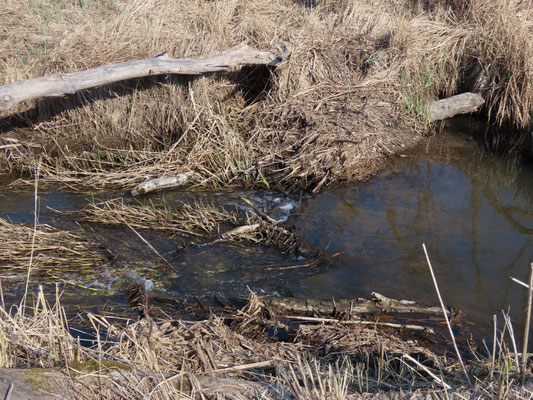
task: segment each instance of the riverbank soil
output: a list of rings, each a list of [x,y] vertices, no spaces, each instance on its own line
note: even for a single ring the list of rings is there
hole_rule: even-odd
[[[264,244],[292,254],[297,263],[278,268],[321,268],[325,257],[303,246],[297,233],[252,205],[240,214],[198,203],[178,211],[116,199],[96,202],[71,217],[70,226],[60,228],[38,224],[38,190],[44,185],[80,190],[129,190],[148,179],[191,173],[191,188],[204,190],[234,187],[276,189],[292,201],[337,183],[362,181],[374,175],[387,157],[413,144],[433,128],[428,122],[428,102],[466,91],[479,92],[486,101],[481,114],[494,123],[510,125],[522,136],[531,131],[533,96],[533,14],[530,1],[456,0],[413,1],[409,0],[274,0],[187,1],[137,0],[4,0],[0,13],[0,86],[42,75],[79,71],[111,63],[151,57],[165,52],[176,58],[218,55],[243,42],[256,49],[285,51],[290,55],[277,66],[246,67],[228,73],[199,76],[163,76],[134,79],[55,98],[30,101],[0,112],[0,170],[23,177],[10,187],[30,182],[35,188],[35,225],[31,226],[0,219],[0,265],[7,277],[46,276],[84,289],[84,283],[63,280],[62,272],[112,263],[116,255],[106,254],[101,245],[67,228],[84,222],[127,227],[169,267],[173,267],[144,237],[150,231],[199,237],[186,245],[199,247],[229,241]],[[519,357],[507,350],[505,331],[490,349],[494,358],[479,355],[468,340],[460,340],[468,374],[476,384],[472,387],[450,348],[449,337],[437,330],[442,320],[394,321],[381,314],[357,321],[340,314],[308,316],[302,321],[287,313],[281,314],[253,293],[245,306],[214,311],[200,303],[204,318],[191,319],[155,318],[147,286],[136,295],[139,321],[80,313],[94,334],[82,344],[72,334],[66,312],[60,305],[60,292],[49,305],[41,289],[32,299],[27,283],[18,307],[0,306],[0,368],[53,368],[32,382],[50,379],[66,398],[211,398],[324,399],[401,397],[406,390],[411,397],[436,395],[526,398],[529,387],[515,385],[519,376]]]

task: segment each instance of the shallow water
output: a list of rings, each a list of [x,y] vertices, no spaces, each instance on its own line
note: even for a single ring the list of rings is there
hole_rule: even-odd
[[[309,241],[319,248],[326,248],[331,252],[343,252],[336,261],[325,273],[302,280],[295,291],[311,297],[322,296],[326,293],[339,297],[352,297],[377,291],[390,297],[414,299],[437,303],[435,291],[422,248],[422,243],[426,244],[446,304],[463,311],[474,325],[470,329],[478,335],[489,336],[493,313],[501,315],[500,310],[509,307],[520,335],[527,291],[511,281],[509,275],[527,281],[533,250],[533,168],[529,165],[488,154],[469,135],[484,127],[474,120],[456,120],[453,125],[417,148],[390,162],[390,169],[368,183],[330,190],[304,203],[302,213],[294,220]]]
[[[91,291],[69,284],[64,285],[64,303],[84,308],[106,304],[127,310],[124,296],[117,290],[123,281],[140,281],[156,292],[191,299],[210,298],[214,294],[226,300],[247,295],[248,288],[261,293],[327,298],[367,297],[375,290],[387,296],[438,303],[421,245],[426,243],[446,304],[465,312],[472,325],[470,329],[479,337],[489,336],[492,315],[509,306],[516,330],[520,333],[527,292],[508,279],[510,275],[526,281],[533,250],[533,167],[487,153],[471,135],[483,129],[483,124],[471,119],[459,119],[417,148],[389,161],[389,167],[370,182],[331,189],[301,202],[272,191],[232,191],[219,193],[176,191],[154,194],[141,200],[176,208],[182,203],[200,200],[229,207],[246,208],[240,196],[248,197],[270,215],[297,227],[307,246],[331,255],[339,253],[326,268],[272,269],[299,261],[274,249],[259,245],[250,246],[223,243],[178,251],[189,239],[157,233],[142,233],[180,272],[180,276],[165,266],[132,232],[119,228],[77,222],[75,217],[58,214],[55,210],[72,211],[82,209],[90,200],[117,197],[120,193],[89,195],[50,190],[40,193],[40,222],[78,231],[92,240],[100,241],[117,256],[115,261],[96,267],[90,276],[71,273],[63,279],[99,290]],[[0,199],[0,215],[16,222],[33,222],[33,191],[4,191]],[[22,279],[4,279],[4,289],[13,297],[20,293]]]

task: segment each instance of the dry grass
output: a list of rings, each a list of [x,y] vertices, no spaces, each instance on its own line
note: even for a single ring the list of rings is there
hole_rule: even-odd
[[[211,244],[224,241],[242,241],[275,246],[284,252],[299,253],[301,240],[289,227],[285,227],[273,221],[266,220],[254,212],[240,213],[212,205],[200,203],[190,204],[185,203],[179,210],[172,210],[165,207],[157,207],[152,204],[127,204],[121,199],[114,199],[91,204],[81,212],[82,220],[104,224],[130,226],[137,229],[147,229],[166,232],[173,234],[182,234],[205,238],[200,245]]]
[[[32,269],[33,273],[44,274],[54,269],[64,270],[74,266],[77,270],[86,266],[93,266],[104,261],[104,257],[97,251],[97,246],[69,232],[61,231],[44,224],[38,225],[35,230],[33,227],[20,224],[15,224],[0,218],[0,252],[2,260],[0,262],[0,271],[7,274],[18,273],[25,273],[30,263],[30,258],[33,250]],[[33,242],[33,235],[35,235],[35,242]]]
[[[32,306],[26,308],[27,312],[24,312],[22,307],[16,307],[6,310],[2,293],[2,307],[0,307],[0,368],[26,368],[35,367],[44,368],[61,367],[70,362],[76,362],[86,359],[86,353],[75,338],[73,338],[69,332],[67,319],[64,310],[59,303],[59,296],[56,292],[55,304],[51,307],[46,300],[41,289]]]
[[[487,99],[490,113],[499,123],[508,122],[520,127],[529,126],[533,92],[531,85],[531,17],[524,2],[513,0],[500,7],[491,0],[455,1],[434,1],[426,12],[413,6],[413,1],[401,0],[373,2],[317,1],[307,8],[303,3],[289,0],[217,1],[63,1],[51,3],[34,0],[24,3],[8,0],[0,17],[1,35],[11,50],[1,53],[0,69],[4,82],[60,71],[74,71],[107,63],[152,56],[165,50],[174,57],[211,55],[244,41],[261,49],[285,43],[291,47],[291,57],[274,71],[265,68],[247,69],[232,74],[191,79],[187,77],[148,78],[87,91],[66,98],[21,105],[14,112],[2,113],[2,162],[6,169],[30,172],[35,154],[43,154],[45,180],[74,185],[131,187],[145,179],[195,170],[202,179],[199,185],[220,186],[236,183],[259,186],[312,187],[337,181],[363,179],[375,172],[384,156],[417,140],[413,128],[423,122],[426,101],[472,87],[476,81]],[[51,44],[41,45],[36,35],[47,35]]]
[[[120,198],[97,203],[92,203],[82,211],[82,220],[103,224],[116,225],[123,225],[127,224],[138,229],[149,229],[177,234],[179,233],[198,236],[215,233],[220,233],[221,225],[225,223],[229,226],[239,226],[237,213],[212,205],[199,203],[193,204],[184,203],[180,210],[173,210],[163,207],[157,207],[140,203],[129,204]]]
[[[274,324],[278,318],[253,293],[244,309],[224,318],[234,320],[229,325],[216,315],[205,321],[164,320],[154,321],[149,317],[125,326],[115,325],[102,316],[88,316],[95,330],[101,332],[93,348],[82,347],[68,332],[68,325],[57,295],[53,307],[49,306],[41,290],[31,313],[24,314],[17,308],[8,313],[4,306],[0,307],[0,344],[2,365],[9,367],[44,367],[56,369],[47,371],[46,378],[67,398],[93,399],[100,398],[144,399],[193,398],[245,399],[250,398],[277,399],[327,399],[464,398],[500,398],[525,399],[531,396],[530,386],[515,386],[509,376],[513,361],[502,343],[498,353],[494,381],[484,378],[489,360],[479,359],[470,361],[470,373],[479,378],[473,387],[465,386],[454,360],[434,354],[415,339],[409,342],[399,339],[396,334],[360,326],[320,325],[301,325],[295,341],[279,342],[261,333],[267,317]],[[450,385],[444,389],[435,383],[435,376]]]

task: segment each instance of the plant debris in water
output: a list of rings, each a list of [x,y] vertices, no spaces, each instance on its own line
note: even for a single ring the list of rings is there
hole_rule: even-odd
[[[46,274],[55,269],[66,271],[73,267],[77,269],[102,263],[106,260],[97,244],[92,243],[71,232],[62,231],[45,224],[41,224],[34,227],[26,225],[13,223],[0,217],[0,253],[3,257],[0,261],[0,270],[4,273],[26,273],[31,259],[34,273]]]
[[[104,224],[121,225],[129,225],[138,229],[149,229],[167,232],[174,234],[184,234],[199,237],[205,236],[204,241],[196,245],[206,245],[224,241],[244,241],[274,246],[284,252],[295,254],[310,254],[301,245],[301,239],[289,228],[269,219],[266,215],[263,217],[255,212],[240,213],[236,211],[229,211],[224,208],[198,202],[193,204],[183,204],[180,209],[174,210],[166,208],[159,208],[152,205],[132,204],[127,204],[121,199],[113,199],[98,203],[92,203],[82,211],[82,220]]]

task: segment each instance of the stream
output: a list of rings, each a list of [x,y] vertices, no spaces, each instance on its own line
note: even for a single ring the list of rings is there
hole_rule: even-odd
[[[208,299],[215,295],[227,301],[247,296],[248,288],[262,294],[319,298],[346,298],[367,297],[375,291],[389,297],[438,304],[435,291],[422,248],[422,243],[426,244],[445,303],[466,314],[470,330],[478,338],[491,336],[492,315],[509,308],[517,336],[521,338],[527,294],[525,289],[512,282],[509,275],[527,282],[533,250],[533,168],[529,164],[492,154],[484,149],[474,137],[485,129],[484,123],[471,118],[460,118],[453,121],[444,129],[415,148],[389,160],[386,168],[369,182],[335,187],[310,198],[288,197],[276,191],[246,191],[198,192],[174,190],[145,196],[140,201],[173,207],[199,200],[229,208],[247,209],[241,197],[250,199],[271,217],[295,226],[307,246],[333,256],[326,265],[319,268],[286,268],[301,261],[268,246],[221,242],[207,246],[187,246],[187,237],[144,231],[143,235],[180,273],[162,266],[161,261],[133,232],[125,228],[78,221],[75,215],[64,212],[80,210],[90,202],[124,196],[124,193],[76,193],[60,190],[40,190],[39,222],[75,232],[103,244],[116,256],[114,260],[94,267],[90,274],[71,272],[62,277],[63,305],[83,310],[106,307],[128,313],[127,299],[119,289],[124,281],[137,281],[156,293],[187,299]],[[0,183],[4,188],[0,197],[0,217],[16,222],[33,223],[34,189],[6,189],[12,178],[6,177]],[[1,275],[2,287],[8,300],[16,301],[24,291],[25,277],[20,275]],[[53,294],[54,284],[47,282],[32,282],[32,291],[41,283]]]

